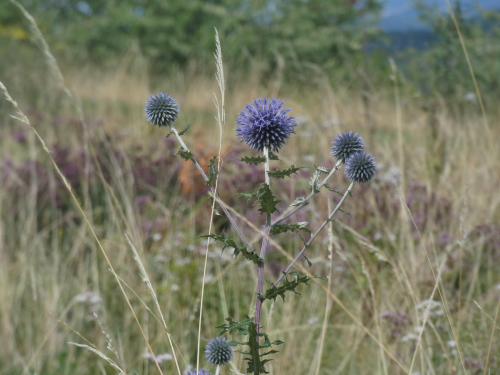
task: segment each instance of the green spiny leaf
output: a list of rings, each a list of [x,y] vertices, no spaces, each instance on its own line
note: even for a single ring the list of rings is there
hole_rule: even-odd
[[[293,164],[291,167],[280,171],[279,167],[276,171],[269,171],[268,174],[270,177],[274,177],[280,179],[284,179],[284,177],[291,177],[291,174],[296,174],[297,171],[301,169],[307,168],[309,167],[295,167]]]
[[[261,350],[272,348],[272,345],[280,345],[284,343],[279,340],[271,342],[267,334],[261,328],[259,333],[257,333],[258,324],[252,322],[248,316],[245,317],[247,318],[240,322],[236,321],[231,318],[226,319],[227,323],[221,325],[216,328],[222,328],[220,334],[237,332],[237,336],[245,335],[248,336],[248,341],[244,342],[234,341],[229,342],[230,346],[243,345],[248,346],[248,350],[234,350],[234,352],[242,353],[243,355],[248,356],[244,358],[247,362],[248,365],[247,372],[252,374],[256,373],[260,374],[264,374],[268,373],[264,365],[271,360],[269,359],[263,360],[260,358],[279,352],[272,349],[265,352]],[[264,338],[264,342],[260,344],[260,338]]]
[[[315,166],[316,170],[317,170],[322,173],[324,174],[328,174],[332,171],[331,170],[325,167],[321,166]]]
[[[269,151],[269,159],[272,160],[280,160],[276,154],[275,154],[271,151]]]
[[[172,131],[171,131],[166,135],[165,139],[169,138],[170,135],[175,133]]]
[[[270,235],[275,235],[288,232],[290,231],[298,233],[299,230],[302,230],[311,234],[312,234],[311,230],[305,226],[309,223],[307,222],[298,222],[300,223],[292,224],[285,224],[275,225],[271,226],[270,231]]]
[[[190,160],[194,160],[193,158],[193,154],[189,151],[184,150],[182,147],[181,147],[177,153],[174,155],[178,155],[182,158],[187,161]]]
[[[273,195],[273,191],[269,189],[269,184],[263,183],[260,187],[256,194],[257,194],[258,203],[262,206],[259,210],[262,213],[271,214],[279,210],[275,206],[282,201]]]
[[[332,188],[327,184],[324,185],[326,189],[330,191],[338,194],[342,196],[344,195],[344,194],[337,190],[333,188]]]
[[[240,253],[247,259],[253,261],[256,265],[263,260],[255,252],[255,250],[248,251],[246,246],[238,246],[234,240],[228,238],[228,237],[224,230],[221,235],[214,234],[198,236],[198,238],[211,238],[217,241],[224,243],[222,251],[229,247],[234,249],[233,257],[236,258]]]
[[[339,208],[340,211],[347,215],[352,217],[350,213],[346,211],[341,208]]]
[[[256,374],[264,374],[269,373],[265,370],[264,363],[268,361],[261,361],[259,353],[260,346],[258,340],[258,336],[261,336],[261,334],[257,334],[256,330],[257,324],[252,322],[248,323],[249,340],[247,344],[249,347],[249,352],[250,358],[245,358],[248,363],[247,373]]]
[[[318,193],[319,191],[319,187],[321,172],[320,172],[317,170],[315,170],[309,182],[309,187],[313,193]]]
[[[272,287],[266,290],[265,294],[259,294],[259,297],[263,299],[272,299],[275,301],[278,296],[285,300],[285,291],[291,291],[297,294],[301,293],[296,292],[295,288],[301,283],[308,285],[308,281],[311,279],[307,276],[299,276],[297,272],[293,271],[288,274],[295,276],[293,281],[289,281],[286,272],[283,280],[283,285],[278,287]]]
[[[238,160],[242,162],[244,162],[248,164],[252,164],[257,165],[257,164],[265,162],[265,160],[266,160],[264,156],[246,156],[239,159]]]
[[[190,127],[192,125],[190,124],[192,123],[188,124],[186,128],[180,132],[179,131],[179,135],[184,135]]]
[[[216,328],[220,328],[223,330],[218,334],[221,335],[227,332],[231,333],[235,331],[236,331],[240,334],[247,335],[248,333],[248,326],[250,322],[251,324],[251,320],[247,315],[246,318],[240,322],[236,321],[229,317],[225,319],[228,323],[221,324],[223,325],[216,326]]]
[[[208,200],[210,201],[212,207],[213,205],[214,209],[214,213],[219,216],[221,216],[221,214],[219,210],[219,203],[216,201],[214,206],[214,201],[213,196],[208,196]]]
[[[317,275],[313,275],[314,278],[325,280],[329,280],[325,277]]]
[[[247,199],[247,203],[249,203],[252,198],[257,198],[257,193],[238,193],[233,195],[233,196],[240,197]]]
[[[212,157],[209,161],[209,165],[207,166],[209,169],[209,177],[205,184],[209,186],[213,184],[216,180],[218,172],[215,166],[214,162],[216,158],[217,157]]]
[[[297,198],[296,198],[292,204],[289,205],[291,206],[295,206],[295,207],[299,206],[304,202],[305,198],[303,197],[299,197]],[[304,206],[309,204],[307,203]]]
[[[308,264],[309,267],[312,267],[312,262],[310,261],[306,255],[303,255],[304,258]]]

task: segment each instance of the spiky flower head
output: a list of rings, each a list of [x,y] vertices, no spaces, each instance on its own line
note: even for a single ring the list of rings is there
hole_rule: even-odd
[[[198,372],[196,368],[194,370],[190,372],[189,370],[187,373],[189,375],[212,375],[209,371],[204,369],[200,369]]]
[[[207,360],[210,364],[218,366],[221,365],[226,365],[231,359],[233,354],[232,349],[233,348],[229,345],[229,341],[223,337],[216,337],[209,341],[205,349],[205,355]]]
[[[374,159],[371,155],[364,152],[357,152],[348,158],[345,164],[345,172],[347,176],[352,182],[361,183],[366,183],[370,181],[373,177],[376,171],[376,168]]]
[[[332,154],[337,160],[345,163],[348,158],[356,152],[363,151],[364,143],[361,137],[357,133],[355,134],[351,131],[339,134],[337,138],[335,138],[335,142],[332,142]]]
[[[160,92],[159,94],[154,94],[149,97],[146,103],[144,111],[147,118],[147,121],[156,126],[171,126],[178,116],[179,112],[179,108],[175,99],[171,95],[165,94]]]
[[[266,98],[254,99],[253,104],[247,103],[244,108],[240,113],[236,121],[237,127],[236,131],[239,138],[253,148],[263,152],[264,147],[268,147],[277,153],[291,133],[295,133],[294,129],[297,125],[294,117],[289,115],[290,108],[283,110],[284,102],[274,97],[270,99]]]

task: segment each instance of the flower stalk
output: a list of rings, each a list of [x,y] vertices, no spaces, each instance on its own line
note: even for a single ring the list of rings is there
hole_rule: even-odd
[[[311,192],[308,197],[306,197],[302,203],[298,206],[296,207],[290,212],[272,224],[274,225],[278,225],[287,219],[292,216],[299,210],[306,205],[309,200],[316,194],[315,192]],[[334,167],[327,176],[318,186],[318,190],[322,188],[328,181],[333,175],[335,172],[341,168],[343,161],[339,160]]]
[[[271,214],[268,213],[266,216],[266,222],[264,231],[265,235],[263,238],[260,256],[262,260],[258,265],[258,293],[263,294],[264,276],[265,256],[266,256],[269,239],[269,235],[271,223]],[[261,312],[263,300],[259,297],[257,297],[256,302],[255,320],[257,333],[260,333],[260,328]],[[264,168],[265,170],[265,183],[269,185],[270,184],[269,169],[269,149],[266,145],[263,150],[265,158]],[[258,341],[258,335],[257,337],[257,343]]]
[[[227,209],[222,201],[218,197],[214,197],[217,201],[222,209],[224,213],[231,223],[242,240],[248,248],[248,249],[252,249],[251,245],[241,230],[236,222]],[[189,152],[188,147],[182,139],[176,128],[171,124],[171,129],[179,142],[179,143],[184,150]],[[207,182],[208,178],[207,176],[193,155],[192,160],[204,180]],[[215,195],[214,188],[210,187],[212,194]]]
[[[275,287],[277,286],[285,275],[300,258],[307,249],[308,247],[321,231],[332,219],[335,214],[339,210],[346,199],[350,194],[355,182],[353,181],[349,186],[342,198],[335,208],[329,215],[316,232],[314,233],[306,244],[293,260],[282,273],[281,275],[273,285]]]

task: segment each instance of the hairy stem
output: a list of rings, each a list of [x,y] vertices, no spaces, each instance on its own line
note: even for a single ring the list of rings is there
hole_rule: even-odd
[[[267,214],[263,240],[261,249],[260,256],[262,260],[258,265],[258,293],[261,294],[263,293],[264,274],[265,256],[267,251],[271,221],[271,214]],[[261,312],[262,304],[263,300],[259,297],[257,297],[256,304],[255,319],[257,334],[261,330],[259,325],[261,318]],[[265,183],[269,185],[270,184],[269,171],[269,149],[266,147],[264,147],[265,165]],[[259,340],[257,336],[257,342]]]
[[[299,210],[307,204],[307,202],[317,193],[311,192],[307,198],[298,206],[295,208],[289,213],[284,216],[274,223],[273,224],[273,225],[277,225],[281,223],[293,215]],[[324,180],[318,185],[318,189],[319,189],[324,186],[335,172],[340,169],[341,165],[342,165],[342,161],[338,161],[337,163]]]
[[[335,214],[341,207],[344,202],[349,195],[353,187],[354,183],[355,182],[351,182],[351,183],[340,201],[335,208],[330,214],[320,227],[312,236],[307,243],[283,272],[281,275],[273,285],[275,287],[277,286],[285,275],[300,258],[307,249],[308,247],[317,236],[320,232],[331,220]]]
[[[249,250],[253,250],[249,242],[246,238],[237,224],[225,206],[220,199],[219,200],[217,195],[214,199],[216,199],[225,214],[238,234]],[[185,151],[190,151],[186,145],[182,139],[176,128],[172,124],[171,128],[175,135],[181,146]],[[205,181],[209,180],[202,168],[193,156],[192,160],[198,170]],[[214,188],[210,187],[211,192],[215,195]]]

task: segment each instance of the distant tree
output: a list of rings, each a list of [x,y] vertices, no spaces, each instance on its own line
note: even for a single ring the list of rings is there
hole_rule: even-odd
[[[245,62],[252,58],[272,64],[278,54],[291,65],[307,62],[326,66],[341,62],[346,56],[358,53],[362,45],[361,21],[374,23],[381,8],[381,0],[210,0],[76,0],[56,1],[52,0],[26,1],[24,5],[37,19],[52,40],[56,40],[76,53],[85,55],[97,61],[118,56],[128,49],[135,41],[146,56],[150,58],[158,70],[173,64],[183,64],[192,59],[203,60],[212,59],[214,26],[218,29],[223,44],[224,56],[229,62]],[[0,9],[9,9],[9,15],[0,19],[8,18],[13,22],[19,22],[18,10],[10,2],[4,2]],[[372,28],[367,26],[363,35],[370,35]]]

